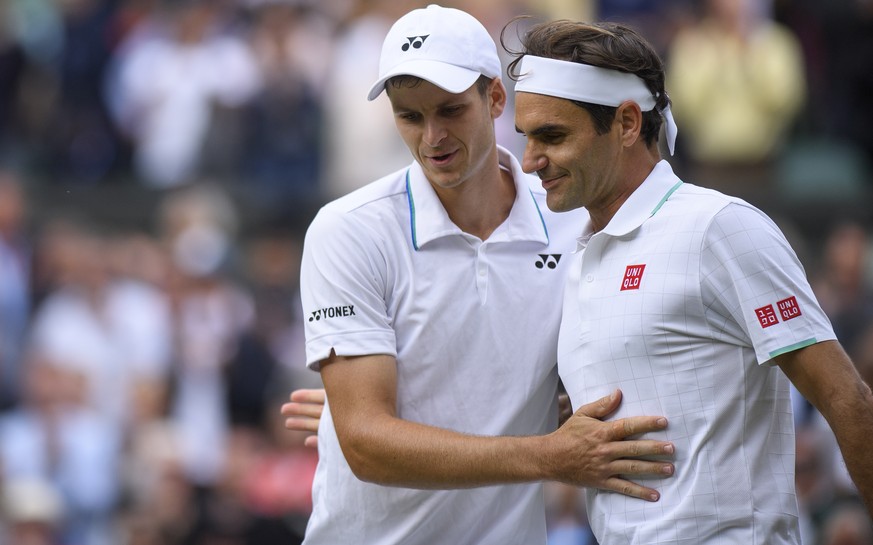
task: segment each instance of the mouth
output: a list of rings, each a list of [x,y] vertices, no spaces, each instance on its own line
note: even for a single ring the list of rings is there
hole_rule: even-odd
[[[558,184],[566,175],[561,174],[556,176],[540,176],[542,186],[546,191]]]
[[[457,155],[457,151],[439,155],[429,155],[425,156],[429,162],[436,166],[444,166],[451,162],[452,159]]]

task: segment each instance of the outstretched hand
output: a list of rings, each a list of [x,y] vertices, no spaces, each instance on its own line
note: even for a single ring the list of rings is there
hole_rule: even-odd
[[[304,445],[312,448],[317,447],[317,433],[326,398],[324,389],[300,389],[292,392],[289,397],[289,401],[281,406],[281,413],[285,420],[285,429],[308,432],[312,434],[305,438]]]
[[[674,445],[666,441],[638,439],[632,438],[637,435],[666,429],[667,421],[664,417],[652,416],[636,416],[605,422],[601,420],[614,412],[620,404],[621,392],[617,390],[612,394],[581,407],[553,434],[558,450],[551,452],[555,469],[555,479],[570,484],[607,490],[651,501],[657,501],[660,496],[658,491],[638,484],[628,479],[645,475],[667,477],[674,473],[673,463],[645,459],[654,456],[673,456]]]

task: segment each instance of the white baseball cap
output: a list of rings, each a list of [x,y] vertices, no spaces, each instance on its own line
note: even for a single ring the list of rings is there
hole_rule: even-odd
[[[368,101],[377,98],[385,88],[386,81],[395,76],[406,75],[419,77],[453,94],[459,94],[470,88],[481,75],[491,78],[500,77],[501,65],[495,42],[482,24],[466,12],[452,8],[446,8],[432,4],[425,8],[413,10],[396,21],[389,31],[383,43],[380,59],[379,78],[370,89]]]

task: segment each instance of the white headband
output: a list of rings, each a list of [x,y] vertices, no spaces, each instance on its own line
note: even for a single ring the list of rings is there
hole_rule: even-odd
[[[634,74],[579,63],[529,55],[524,55],[519,68],[519,79],[515,86],[515,92],[526,92],[614,107],[627,100],[631,100],[637,103],[643,111],[649,111],[655,108],[656,100],[646,86],[643,80]],[[678,131],[669,104],[661,112],[666,122],[666,134],[669,151],[673,155],[676,136]]]

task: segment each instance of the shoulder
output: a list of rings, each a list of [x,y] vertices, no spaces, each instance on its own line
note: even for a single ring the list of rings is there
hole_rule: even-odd
[[[339,214],[350,214],[361,210],[376,209],[382,206],[390,206],[389,200],[398,196],[406,195],[406,177],[409,167],[404,167],[355,190],[326,204],[322,209]]]
[[[409,168],[404,168],[381,178],[332,201],[321,207],[307,230],[307,238],[320,237],[330,238],[342,233],[347,233],[359,238],[366,233],[379,228],[388,220],[397,221],[398,214],[405,213],[408,206],[406,194],[406,173]]]
[[[668,201],[671,206],[665,207],[674,214],[696,217],[709,217],[714,220],[737,216],[765,220],[769,219],[763,212],[745,200],[711,189],[702,187],[687,183],[683,183],[675,192]]]

